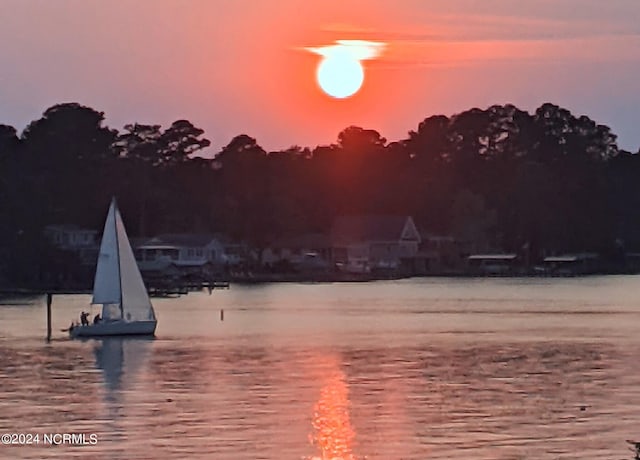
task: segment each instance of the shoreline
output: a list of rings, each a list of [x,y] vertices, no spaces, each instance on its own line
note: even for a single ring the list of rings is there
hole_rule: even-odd
[[[230,276],[197,284],[189,283],[170,283],[161,287],[148,282],[148,290],[165,290],[170,293],[174,291],[195,292],[207,289],[209,285],[214,286],[210,290],[228,289],[230,284],[245,285],[279,283],[319,284],[324,283],[361,283],[410,279],[449,278],[508,278],[512,279],[519,278],[580,278],[600,276],[615,276],[626,275],[631,276],[639,274],[634,272],[621,273],[601,272],[599,273],[548,274],[525,274],[521,273],[495,274],[445,273],[405,276],[378,276],[353,274],[338,276],[314,276],[291,274],[286,275],[262,274],[257,274],[249,276]],[[91,294],[91,287],[61,287],[43,286],[21,287],[0,286],[0,300],[14,296],[33,296],[44,295],[48,293],[56,295]]]

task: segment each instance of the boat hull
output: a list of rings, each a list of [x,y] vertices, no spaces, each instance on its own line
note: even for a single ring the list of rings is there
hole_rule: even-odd
[[[69,333],[72,338],[79,337],[94,337],[117,336],[153,336],[155,332],[157,321],[152,320],[150,321],[107,321],[85,326],[77,326],[71,329]]]

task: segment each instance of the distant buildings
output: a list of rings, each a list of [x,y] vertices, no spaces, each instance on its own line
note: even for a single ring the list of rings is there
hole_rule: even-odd
[[[275,274],[293,273],[312,278],[323,274],[329,276],[343,274],[370,277],[397,277],[432,273],[442,269],[455,267],[461,256],[454,253],[457,247],[453,238],[427,236],[424,241],[411,216],[359,215],[338,217],[327,233],[312,233],[280,238],[261,248],[253,248],[244,243],[234,241],[222,234],[163,234],[150,238],[132,238],[132,246],[141,271],[146,279],[181,278],[187,277],[208,279],[225,276],[241,275],[253,271]],[[98,232],[69,225],[48,226],[45,233],[56,247],[79,254],[86,265],[95,266],[99,246]]]
[[[185,234],[166,234],[151,238],[136,241],[134,248],[136,259],[142,272],[154,272],[178,274],[182,272],[186,274],[203,274],[217,265],[222,249],[220,243],[211,235]]]
[[[475,254],[468,256],[468,273],[475,275],[489,276],[508,275],[518,274],[518,255],[511,253],[493,253],[489,254]]]
[[[246,245],[234,242],[221,234],[165,234],[150,238],[135,238],[131,240],[136,259],[143,275],[148,278],[163,277],[210,277],[221,274],[244,263],[249,251]],[[97,237],[98,231],[84,229],[71,225],[52,225],[45,228],[45,235],[53,245],[59,249],[77,254],[84,265],[95,267],[100,243]]]
[[[73,252],[78,255],[82,264],[87,265],[95,266],[97,260],[99,243],[98,238],[98,233],[96,230],[84,229],[74,225],[50,225],[45,228],[44,234],[54,246],[62,250]]]
[[[273,242],[261,251],[260,258],[262,265],[271,270],[284,270],[288,269],[293,270],[314,272],[321,271],[327,271],[331,269],[332,260],[331,253],[331,244],[330,239],[327,235],[319,233],[311,233],[293,237],[279,239]]]
[[[144,277],[149,280],[186,279],[213,280],[221,278],[252,278],[261,276],[265,279],[309,279],[313,280],[346,279],[343,275],[368,279],[422,275],[464,275],[497,276],[529,274],[559,276],[594,273],[601,268],[597,254],[590,253],[549,256],[541,260],[529,262],[523,254],[494,252],[474,253],[472,243],[458,240],[450,235],[436,235],[418,231],[412,216],[371,215],[338,216],[327,233],[311,233],[280,238],[260,248],[250,247],[247,243],[235,241],[222,234],[162,234],[151,238],[131,239],[135,255]],[[45,233],[56,248],[76,253],[87,268],[92,269],[96,262],[98,251],[97,231],[84,229],[71,225],[53,225],[46,228]]]
[[[420,237],[412,218],[408,216],[365,216],[341,217],[335,220],[328,234],[318,233],[308,234],[276,240],[261,252],[262,264],[273,271],[290,271],[305,272],[311,274],[321,272],[344,273],[358,275],[392,275],[413,274],[420,241]]]
[[[332,262],[345,272],[362,273],[385,273],[408,274],[412,273],[421,238],[413,220],[411,216],[386,216],[365,215],[359,216],[338,217],[331,228],[330,237]]]
[[[600,267],[600,259],[597,253],[578,253],[576,254],[566,254],[562,255],[545,257],[540,268],[544,273],[559,276],[563,276],[582,275],[596,273]]]

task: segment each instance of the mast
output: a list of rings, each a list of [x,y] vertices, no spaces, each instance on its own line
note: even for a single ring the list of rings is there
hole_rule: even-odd
[[[120,264],[120,245],[118,236],[117,225],[117,221],[119,216],[119,212],[116,201],[115,196],[112,199],[112,203],[114,207],[114,230],[115,234],[117,255],[118,271],[119,293],[120,297],[120,301],[119,305],[121,313],[121,318],[124,319],[123,301],[122,278],[122,272]]]

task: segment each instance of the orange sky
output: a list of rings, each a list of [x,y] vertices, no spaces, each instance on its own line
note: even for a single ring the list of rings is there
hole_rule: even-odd
[[[379,130],[388,140],[401,139],[425,117],[435,114],[449,115],[471,108],[511,102],[530,111],[548,100],[609,125],[620,137],[620,145],[636,151],[640,143],[635,124],[640,111],[640,47],[640,1],[631,0],[539,0],[519,3],[508,0],[321,0],[117,0],[106,2],[75,0],[3,0],[0,14],[13,17],[0,28],[0,121],[20,129],[54,103],[76,101],[105,112],[109,126],[120,129],[127,122],[167,124],[184,117],[205,130],[213,145],[211,155],[238,134],[249,134],[268,150],[284,148],[294,144],[309,146],[334,142],[341,130],[352,124]],[[365,83],[360,93],[346,100],[333,100],[320,91],[314,79],[319,58],[303,48],[329,45],[340,39],[364,39],[388,43],[381,58],[365,62]]]

